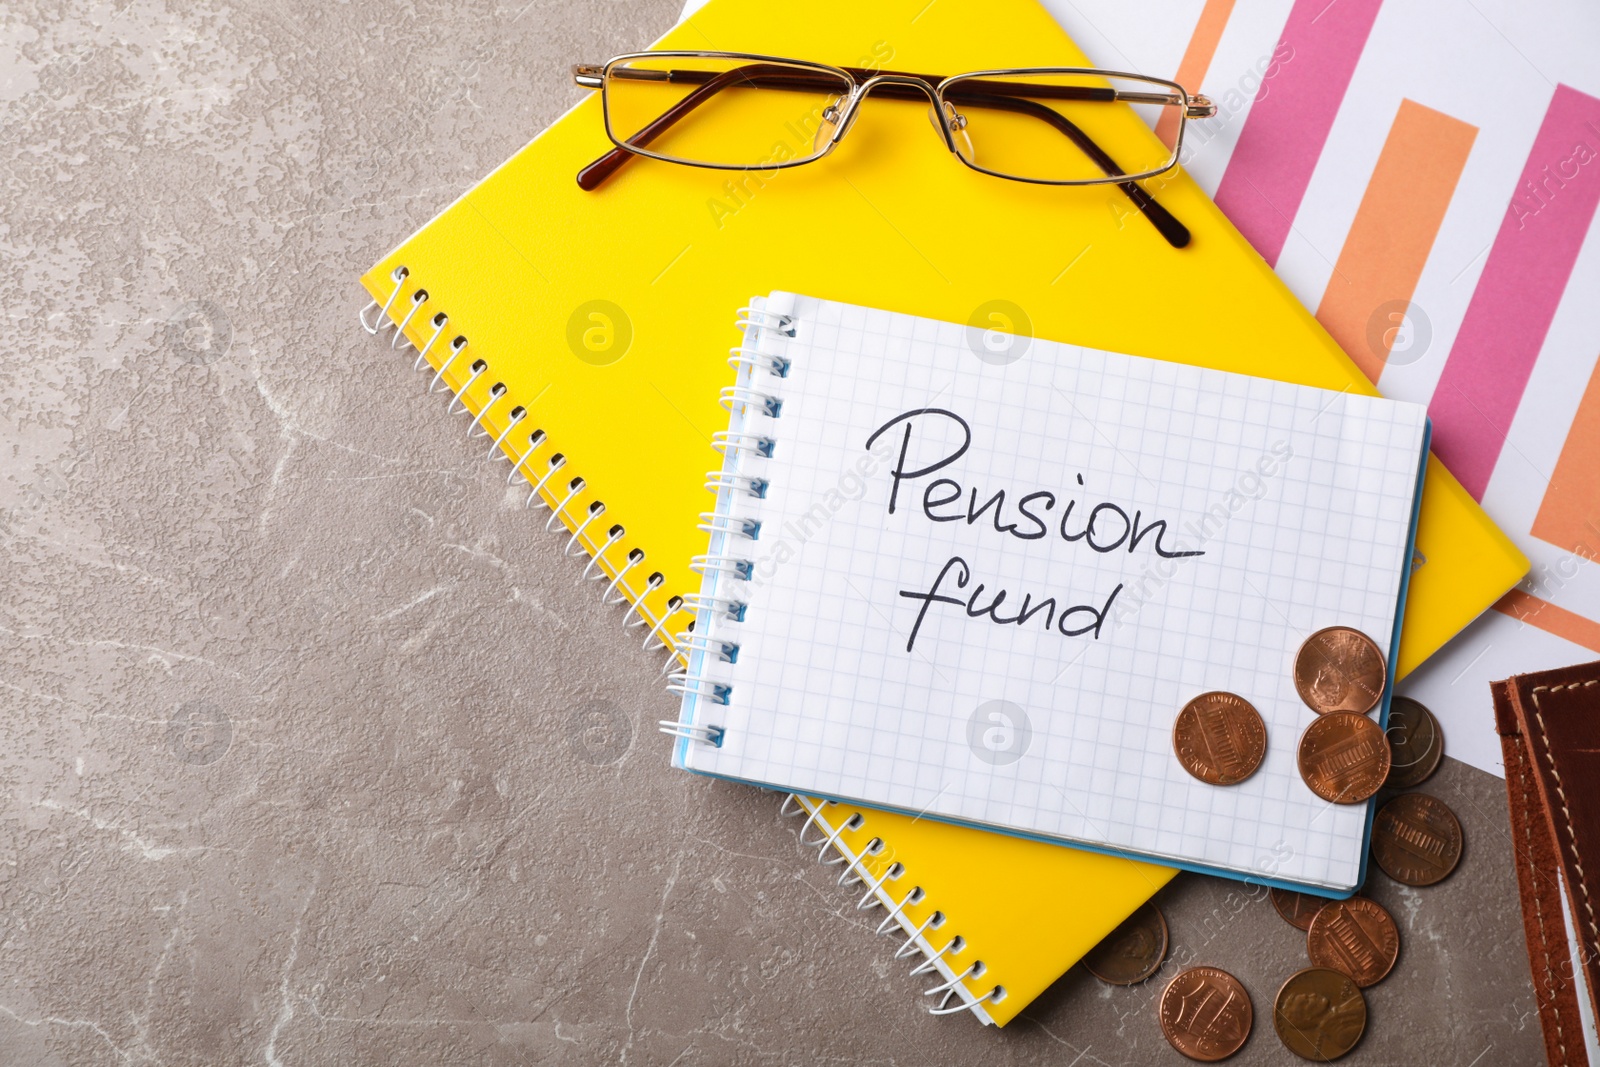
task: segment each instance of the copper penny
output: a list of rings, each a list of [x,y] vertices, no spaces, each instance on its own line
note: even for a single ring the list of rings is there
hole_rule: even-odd
[[[1319,797],[1332,803],[1353,804],[1367,800],[1382,787],[1390,766],[1389,746],[1383,731],[1366,715],[1354,712],[1330,712],[1313,721],[1301,737],[1298,750],[1299,771],[1308,788]]]
[[[1308,955],[1314,966],[1336,970],[1350,977],[1361,988],[1370,987],[1386,977],[1397,960],[1399,951],[1399,933],[1394,920],[1382,906],[1367,898],[1355,897],[1346,900],[1329,902],[1317,914],[1308,931],[1307,944]]]
[[[1201,966],[1188,969],[1175,976],[1165,989],[1158,1004],[1160,1025],[1168,1042],[1185,1057],[1201,1062],[1218,1062],[1236,1053],[1248,1039],[1253,1023],[1253,1008],[1244,986],[1230,974],[1215,967]]]
[[[1397,881],[1410,886],[1433,885],[1448,876],[1458,864],[1463,848],[1463,834],[1459,821],[1448,806],[1431,796],[1418,793],[1405,793],[1389,801],[1377,812],[1372,833],[1372,855],[1384,872]]]
[[[1314,967],[1297,972],[1284,983],[1275,999],[1273,1016],[1274,1026],[1283,1044],[1297,1056],[1317,1062],[1332,1062],[1352,1050],[1364,1032],[1367,1020],[1367,1006],[1360,988],[1345,974],[1328,968]]]
[[[1232,693],[1214,691],[1204,693],[1190,700],[1179,713],[1173,727],[1173,746],[1180,763],[1189,774],[1210,785],[1232,785],[1247,779],[1260,766],[1266,751],[1267,736],[1264,721],[1258,711],[1247,701]]]
[[[1308,706],[1320,714],[1341,711],[1367,713],[1379,704],[1387,681],[1387,672],[1384,657],[1377,644],[1364,634],[1351,628],[1336,626],[1317,631],[1303,643],[1296,656],[1293,669],[1293,678],[1297,692]]]
[[[1443,753],[1443,732],[1435,716],[1422,704],[1409,698],[1397,696],[1392,699],[1386,731],[1391,751],[1391,770],[1385,782],[1385,788],[1410,789],[1427,780],[1438,769]]]
[[[1310,929],[1313,920],[1318,911],[1330,902],[1328,898],[1320,897],[1289,890],[1273,888],[1270,893],[1273,905],[1282,918],[1298,929],[1305,931]]]
[[[1168,929],[1163,915],[1153,903],[1146,902],[1082,958],[1085,968],[1098,979],[1111,985],[1126,986],[1144,981],[1158,970],[1165,958],[1168,946]]]

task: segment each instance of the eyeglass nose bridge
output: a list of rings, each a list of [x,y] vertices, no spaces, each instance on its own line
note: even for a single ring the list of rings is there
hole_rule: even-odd
[[[835,128],[828,136],[827,151],[831,151],[853,127],[863,102],[868,95],[876,89],[887,86],[903,90],[912,89],[925,96],[935,109],[939,109],[942,101],[936,87],[927,80],[907,75],[886,73],[872,76],[856,86],[846,100],[835,106],[840,112],[837,120],[829,118],[825,110],[822,118]],[[954,152],[955,146],[944,123],[936,123],[948,149]]]

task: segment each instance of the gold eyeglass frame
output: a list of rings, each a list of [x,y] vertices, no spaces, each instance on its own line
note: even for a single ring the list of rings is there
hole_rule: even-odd
[[[578,173],[579,186],[595,190],[633,155],[704,169],[764,172],[806,165],[826,157],[851,130],[867,96],[876,91],[900,99],[926,99],[932,106],[930,117],[949,151],[968,168],[994,177],[1031,184],[1063,186],[1117,185],[1175,248],[1188,244],[1189,232],[1136,183],[1172,170],[1178,164],[1188,119],[1213,117],[1218,109],[1208,97],[1189,93],[1176,81],[1127,72],[1085,67],[995,68],[945,76],[855,68],[753,53],[688,50],[665,50],[621,54],[601,64],[574,64],[573,77],[577,85],[601,91],[604,130],[615,147]],[[739,85],[762,87],[744,66],[724,72],[634,72],[632,76],[671,81],[678,75],[697,87],[643,129],[624,136],[615,129],[607,86],[630,61],[674,58],[746,61],[750,65],[775,64],[780,73],[764,72],[769,85],[788,89],[807,72],[826,79],[833,92],[849,91],[845,98],[830,105],[823,117],[835,127],[821,147],[803,158],[742,164],[714,163],[653,152],[647,145],[705,99],[742,76]],[[984,78],[1031,76],[1083,75],[1143,82],[1167,90],[1146,92],[1062,86],[1030,86],[1029,97],[1048,87],[1049,95],[1105,102],[1145,103],[1176,107],[1180,122],[1169,154],[1163,165],[1131,173],[1123,169],[1069,118],[1018,93],[1019,82],[983,82]],[[1047,121],[1079,147],[1104,173],[1102,177],[1081,179],[1043,179],[988,169],[961,152],[954,137],[967,123],[950,94],[964,85],[976,86],[984,95],[981,105],[1031,113]]]

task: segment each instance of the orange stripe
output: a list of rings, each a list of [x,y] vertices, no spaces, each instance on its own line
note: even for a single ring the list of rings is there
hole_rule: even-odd
[[[1600,652],[1600,624],[1583,616],[1517,589],[1513,589],[1495,603],[1494,608],[1504,614],[1575,644]]]
[[[1174,79],[1189,93],[1198,92],[1210,66],[1236,0],[1206,0],[1201,14]],[[1178,115],[1174,109],[1164,109],[1156,128],[1157,136],[1171,149],[1177,134]]]
[[[1590,560],[1600,557],[1600,363],[1596,364],[1573,420],[1551,479],[1531,528],[1531,533],[1542,540]]]
[[[1478,128],[1408,99],[1401,102],[1316,315],[1321,323],[1371,381],[1376,382],[1390,356],[1406,312],[1477,133]]]

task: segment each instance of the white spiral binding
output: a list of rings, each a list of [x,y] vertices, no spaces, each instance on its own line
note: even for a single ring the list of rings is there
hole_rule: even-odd
[[[736,533],[751,541],[759,536],[761,524],[756,520],[747,517],[726,515],[713,512],[700,513],[697,529],[709,533]]]
[[[690,568],[701,575],[713,572],[729,575],[741,581],[749,581],[753,576],[753,562],[747,559],[725,555],[701,555],[692,558]]]
[[[727,361],[728,365],[736,370],[741,371],[746,369],[763,368],[780,377],[787,375],[790,364],[785,358],[752,351],[741,345],[730,349],[730,355]]]
[[[887,913],[876,929],[883,936],[898,928],[908,936],[895,953],[895,959],[920,956],[919,962],[908,971],[913,977],[935,972],[944,980],[923,992],[941,998],[927,1009],[933,1015],[949,1015],[968,1012],[983,1021],[990,1022],[984,1006],[1005,999],[1005,987],[997,985],[981,996],[973,996],[965,984],[981,977],[988,971],[982,960],[973,960],[960,970],[951,961],[966,949],[966,939],[957,934],[935,949],[929,935],[944,926],[947,917],[937,909],[915,924],[906,915],[907,908],[924,904],[928,896],[920,885],[899,893],[893,885],[905,876],[907,868],[897,861],[890,861],[878,875],[871,874],[869,860],[882,855],[886,847],[882,838],[874,837],[858,852],[852,851],[842,840],[844,833],[862,830],[871,815],[857,810],[829,830],[823,816],[826,810],[846,811],[830,801],[812,801],[790,793],[785,799],[779,813],[786,817],[806,816],[796,835],[801,846],[818,849],[818,862],[846,865],[839,879],[841,885],[864,884],[867,888],[855,905],[859,911],[882,906]],[[813,826],[820,827],[821,836],[814,839],[806,837]]]
[[[627,627],[647,626],[644,648],[658,643],[669,652],[669,663],[680,654],[671,638],[669,623],[686,609],[683,598],[671,596],[660,619],[643,602],[666,582],[661,572],[649,573],[641,590],[629,583],[628,576],[646,561],[644,549],[632,547],[622,562],[615,563],[606,556],[621,543],[627,531],[621,523],[599,525],[607,510],[602,500],[591,501],[581,515],[568,515],[568,509],[587,487],[583,477],[569,475],[564,487],[551,481],[566,468],[566,456],[552,450],[543,429],[535,429],[520,443],[514,431],[529,417],[525,406],[512,406],[504,426],[495,434],[487,420],[493,408],[505,401],[509,388],[502,382],[494,382],[477,411],[470,408],[469,390],[492,369],[488,357],[475,358],[468,366],[468,375],[458,388],[451,389],[444,376],[470,346],[466,335],[455,335],[426,386],[430,393],[442,388],[452,393],[448,412],[469,414],[468,439],[493,436],[486,458],[502,458],[513,465],[506,484],[520,479],[531,488],[524,505],[531,508],[535,502],[552,510],[544,529],[553,531],[570,520],[573,528],[563,547],[563,555],[589,555],[580,580],[605,580],[600,602],[609,606],[630,603],[622,622]],[[419,348],[405,332],[430,301],[427,289],[419,287],[400,300],[411,271],[401,264],[389,273],[394,287],[381,305],[375,298],[357,315],[363,330],[375,336],[392,327],[391,349],[416,348],[413,370],[422,370],[449,325],[448,314],[439,310],[426,320],[433,329]],[[536,478],[530,472],[530,461],[543,449],[545,468]]]
[[[699,528],[710,535],[712,550],[691,560],[691,569],[714,580],[702,588],[710,590],[685,597],[685,605],[695,613],[699,631],[680,634],[675,644],[686,669],[670,677],[668,692],[694,698],[695,704],[727,705],[732,695],[731,685],[691,673],[711,663],[731,663],[737,654],[738,640],[721,628],[743,621],[746,603],[739,589],[754,578],[754,562],[738,550],[744,543],[759,538],[760,519],[736,513],[735,500],[764,498],[769,487],[765,478],[743,471],[743,462],[760,463],[771,458],[777,446],[773,433],[747,427],[714,433],[711,445],[726,458],[722,468],[708,473],[705,488],[719,498],[717,510],[702,514]],[[761,308],[740,308],[737,325],[744,337],[732,352],[729,363],[739,372],[735,384],[721,390],[721,402],[751,425],[778,419],[782,412],[782,396],[774,391],[791,370],[789,360],[762,350],[763,334],[795,337],[795,319]],[[720,727],[695,733],[675,722],[666,722],[662,729],[673,736],[720,745],[724,733]],[[723,596],[723,581],[735,590]]]
[[[738,310],[736,326],[745,331],[748,339],[749,329],[769,330],[787,337],[795,337],[797,333],[796,320],[791,316],[766,309],[747,306]]]
[[[720,727],[710,726],[695,726],[679,723],[674,720],[660,720],[659,725],[663,733],[711,745],[720,745],[722,738],[722,731]]]
[[[718,431],[713,434],[712,443],[714,449],[725,454],[731,449],[736,450],[742,449],[751,451],[764,458],[770,458],[777,443],[772,439],[761,435],[745,433],[735,433],[728,431]]]
[[[746,458],[753,462],[769,460],[777,446],[772,434],[725,429],[712,436],[712,447],[724,456],[723,468],[706,474],[706,490],[717,495],[717,510],[702,515],[698,527],[710,534],[711,551],[690,560],[690,569],[704,577],[712,575],[737,587],[755,577],[755,563],[737,550],[739,545],[757,539],[763,526],[759,519],[734,513],[734,498],[762,499],[768,486],[765,479],[733,469]],[[718,629],[744,620],[744,601],[737,591],[724,596],[714,590],[682,598],[699,625],[698,633],[685,630],[674,644],[685,667],[667,680],[667,692],[693,698],[696,705],[727,705],[734,693],[729,684],[690,673],[710,662],[733,662],[739,651],[739,641]],[[766,387],[766,382],[779,382],[789,371],[789,361],[760,351],[763,330],[794,337],[794,318],[748,307],[739,310],[739,324],[745,339],[728,361],[739,371],[738,384],[722,389],[722,402],[730,411],[738,409],[748,419],[775,419],[782,415],[782,398]],[[662,732],[705,744],[722,745],[723,732],[719,725],[693,726],[662,720]],[[760,373],[763,390],[751,385]]]
[[[744,601],[730,597],[719,597],[700,594],[691,594],[684,598],[686,605],[698,614],[702,611],[709,611],[715,616],[724,616],[734,621],[742,621],[747,606]]]
[[[723,662],[731,663],[736,662],[739,646],[734,643],[723,640],[715,640],[709,637],[695,634],[690,631],[685,631],[675,635],[674,643],[678,648],[688,651],[701,651],[714,656]]]
[[[726,458],[721,468],[707,474],[706,488],[717,495],[717,510],[700,515],[699,528],[710,535],[709,551],[693,560],[690,567],[706,579],[701,591],[683,598],[695,615],[695,624],[674,638],[680,660],[689,666],[670,675],[668,691],[694,699],[694,722],[663,721],[662,731],[693,743],[721,746],[725,735],[716,712],[735,700],[734,686],[722,668],[737,661],[740,644],[738,630],[747,610],[746,586],[754,577],[755,565],[746,549],[760,534],[759,501],[767,495],[766,463],[782,445],[778,433],[783,415],[783,382],[792,368],[789,360],[771,351],[773,338],[797,336],[795,318],[760,306],[739,310],[743,342],[731,351],[729,362],[738,372],[736,384],[722,390],[722,403],[735,413],[733,428],[713,435],[713,446]],[[888,855],[883,838],[873,837],[857,851],[844,841],[845,834],[860,830],[869,816],[858,810],[836,824],[824,817],[825,804],[790,795],[783,803],[782,815],[807,815],[797,835],[802,846],[816,849],[819,863],[843,866],[837,880],[840,886],[863,886],[856,908],[884,907],[886,914],[877,932],[900,929],[908,936],[895,957],[921,956],[912,975],[934,974],[942,980],[924,993],[937,999],[928,1010],[939,1015],[967,1012],[990,1023],[985,1007],[1006,997],[1003,986],[977,997],[966,986],[986,972],[981,960],[955,962],[967,944],[959,934],[935,947],[932,937],[946,919],[937,909],[913,923],[906,909],[925,905],[926,893],[919,885],[900,893],[896,885],[908,868]]]

